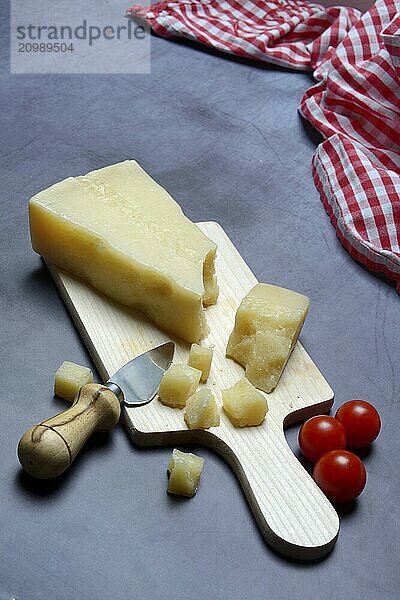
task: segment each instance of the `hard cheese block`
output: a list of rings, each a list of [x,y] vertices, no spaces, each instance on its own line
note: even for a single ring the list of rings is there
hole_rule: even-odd
[[[220,419],[219,410],[214,396],[208,388],[202,388],[189,397],[186,403],[186,409],[184,417],[189,429],[207,429],[211,427],[217,427],[220,423]]]
[[[93,375],[90,369],[69,361],[64,361],[55,374],[54,387],[54,393],[67,401],[73,402],[78,392],[82,386],[93,382]]]
[[[192,344],[189,355],[188,362],[189,365],[202,371],[201,380],[203,382],[207,381],[210,371],[213,354],[213,349],[208,347],[201,346],[197,344]]]
[[[222,391],[223,407],[230,420],[235,427],[239,427],[256,426],[262,423],[268,411],[268,404],[265,397],[245,378],[243,378],[231,387]]]
[[[167,492],[174,494],[191,497],[197,492],[204,462],[203,458],[191,453],[182,452],[178,449],[174,449],[167,468],[169,474],[169,478]]]
[[[309,308],[309,300],[306,296],[287,289],[268,284],[259,283],[251,289],[242,301],[236,313],[234,329],[229,337],[226,354],[244,366],[246,370],[246,377],[255,387],[269,393],[274,390],[295,345]]]
[[[196,342],[208,334],[204,305],[215,304],[218,294],[214,265],[216,245],[199,230],[183,213],[180,207],[169,194],[147,175],[135,161],[126,161],[91,172],[84,176],[66,179],[39,193],[30,200],[29,207],[32,247],[47,260],[88,281],[93,287],[122,304],[138,308],[163,329],[190,342]]]

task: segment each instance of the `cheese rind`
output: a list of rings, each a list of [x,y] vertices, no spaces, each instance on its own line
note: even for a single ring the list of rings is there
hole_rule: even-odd
[[[190,497],[192,497],[197,491],[204,463],[204,459],[191,453],[187,453],[174,449],[167,468],[169,475],[168,487],[167,489],[168,493]]]
[[[91,172],[84,176],[66,179],[39,193],[30,200],[29,210],[32,247],[47,260],[86,280],[94,287],[118,302],[139,309],[163,329],[190,342],[198,341],[207,335],[208,331],[203,305],[215,303],[218,295],[214,265],[216,246],[183,213],[180,207],[170,195],[146,174],[135,161],[126,161]]]
[[[207,429],[211,427],[218,426],[220,423],[220,418],[218,406],[212,393],[208,388],[201,388],[187,399],[184,417],[189,429]]]
[[[226,354],[244,366],[247,379],[257,388],[269,393],[274,390],[279,380],[297,340],[309,308],[309,298],[294,291],[268,284],[259,283],[250,291],[242,301],[236,313],[234,328],[228,341]]]
[[[213,354],[213,348],[197,345],[199,344],[192,344],[189,355],[188,362],[189,365],[202,371],[201,381],[203,382],[207,381],[210,371]]]
[[[201,371],[184,364],[172,364],[164,373],[161,380],[158,392],[160,402],[166,405],[173,407],[181,408],[185,405],[187,400],[196,390],[199,384],[201,375]]]
[[[245,377],[231,387],[222,391],[223,407],[230,420],[235,427],[257,426],[261,424],[264,420],[268,410],[268,404],[266,399]]]
[[[54,394],[59,396],[64,399],[71,402],[75,400],[76,395],[82,386],[93,382],[93,376],[91,370],[88,368],[72,362],[64,361],[60,366],[55,375],[54,386]]]

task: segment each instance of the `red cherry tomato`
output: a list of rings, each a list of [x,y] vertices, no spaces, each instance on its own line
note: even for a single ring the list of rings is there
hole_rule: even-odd
[[[347,502],[355,499],[361,493],[365,486],[366,480],[366,470],[361,460],[354,453],[344,450],[333,450],[322,456],[315,465],[313,473],[313,477],[317,484],[329,499],[334,502]]]
[[[322,455],[331,450],[341,449],[346,447],[346,433],[344,428],[338,420],[330,416],[322,415],[320,416],[315,416],[307,420],[300,429],[298,438],[300,449],[304,456],[312,462],[316,462]]]
[[[381,427],[380,417],[376,409],[368,402],[361,400],[350,400],[342,405],[336,412],[335,418],[340,421],[347,433],[347,443],[350,448],[360,448],[365,447],[372,443],[378,435]]]

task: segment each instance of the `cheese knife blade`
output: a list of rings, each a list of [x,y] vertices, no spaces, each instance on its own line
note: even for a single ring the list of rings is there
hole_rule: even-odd
[[[116,395],[119,401],[124,403],[127,407],[136,406],[140,406],[146,404],[152,400],[157,392],[163,373],[171,364],[174,352],[174,345],[171,341],[138,356],[127,363],[113,375],[110,378],[105,385]]]

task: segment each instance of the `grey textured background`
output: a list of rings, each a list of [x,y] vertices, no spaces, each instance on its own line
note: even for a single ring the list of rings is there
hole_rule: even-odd
[[[0,600],[32,600],[185,599],[272,599],[365,600],[398,598],[400,581],[398,565],[399,529],[399,299],[393,287],[364,270],[349,257],[338,242],[313,185],[309,164],[317,137],[303,123],[295,110],[303,92],[312,82],[310,75],[254,65],[153,37],[151,76],[10,76],[7,58],[2,62],[0,108],[1,138],[0,164],[3,195],[0,246],[1,381]],[[27,223],[27,199],[37,191],[61,179],[128,158],[134,158],[179,201],[191,219],[219,221],[260,280],[281,284],[310,295],[313,304],[301,340],[336,392],[335,408],[350,397],[362,397],[375,403],[384,419],[381,436],[367,457],[368,485],[358,502],[341,509],[342,525],[336,548],[325,560],[310,564],[292,562],[276,555],[262,540],[234,474],[221,459],[203,447],[194,449],[207,460],[198,496],[189,501],[166,496],[166,466],[171,448],[141,449],[133,446],[121,426],[109,436],[95,435],[67,474],[54,482],[34,482],[22,473],[15,456],[18,439],[27,427],[65,407],[52,397],[53,374],[63,360],[92,364],[40,258],[31,251]],[[287,431],[288,441],[297,453],[297,426]],[[7,38],[6,21],[3,21],[2,44]]]

